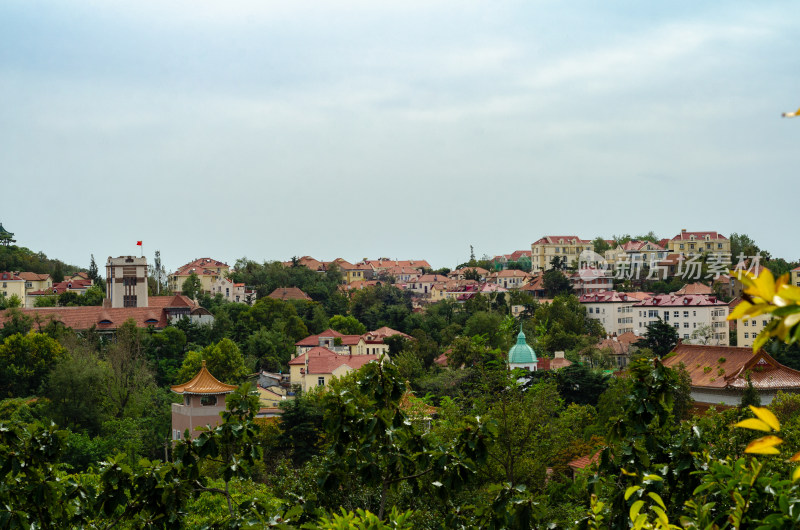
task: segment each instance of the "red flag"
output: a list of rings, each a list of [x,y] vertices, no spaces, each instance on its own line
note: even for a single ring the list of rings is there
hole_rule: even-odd
[[[137,246],[142,246],[142,241],[137,241]]]

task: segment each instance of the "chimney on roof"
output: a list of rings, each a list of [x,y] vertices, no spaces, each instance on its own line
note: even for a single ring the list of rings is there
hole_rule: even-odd
[[[681,231],[681,233],[685,233],[687,230],[686,228],[682,228]]]

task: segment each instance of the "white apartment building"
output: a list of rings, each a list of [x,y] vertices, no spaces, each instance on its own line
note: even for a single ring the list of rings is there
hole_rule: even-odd
[[[627,332],[634,332],[634,305],[640,302],[639,299],[614,291],[609,290],[585,294],[580,296],[580,303],[586,308],[588,317],[600,321],[606,331],[610,335],[614,334],[618,336]]]
[[[658,295],[642,301],[633,306],[633,320],[640,333],[645,333],[647,325],[660,319],[675,327],[681,340],[686,343],[701,344],[704,339],[700,337],[692,338],[693,333],[704,326],[709,326],[711,334],[707,338],[707,345],[729,346],[729,338],[727,317],[729,313],[729,306],[714,296],[706,295],[687,295],[667,294]]]

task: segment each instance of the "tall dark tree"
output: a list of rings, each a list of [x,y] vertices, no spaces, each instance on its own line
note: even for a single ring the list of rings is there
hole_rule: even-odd
[[[549,297],[554,297],[561,294],[572,294],[573,290],[569,279],[562,273],[560,269],[553,268],[545,272],[543,278],[543,285]]]
[[[648,325],[645,336],[636,342],[637,346],[651,349],[653,353],[661,357],[671,352],[673,348],[677,345],[679,338],[677,330],[671,325],[660,319]]]
[[[201,280],[195,272],[192,272],[187,279],[183,282],[182,289],[182,294],[190,298],[195,299],[200,292],[201,294],[202,288]]]

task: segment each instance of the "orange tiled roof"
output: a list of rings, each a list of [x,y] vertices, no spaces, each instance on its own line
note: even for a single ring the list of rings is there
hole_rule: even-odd
[[[115,330],[129,319],[133,319],[138,327],[146,328],[152,325],[156,328],[162,328],[167,326],[167,314],[162,308],[147,307],[133,308],[105,308],[101,306],[84,306],[82,307],[60,307],[20,309],[25,315],[41,318],[44,322],[51,319],[62,323],[67,327],[77,330],[86,330],[95,326],[97,330]],[[0,314],[0,324],[4,324],[8,317],[7,312]]]
[[[714,292],[712,288],[706,285],[699,282],[689,284],[685,285],[679,290],[671,294],[680,295],[712,295]]]
[[[228,265],[226,263],[210,258],[199,258],[178,268],[178,270],[173,273],[172,276],[188,276],[193,272],[199,276],[208,275],[216,275],[221,274],[214,270],[211,269],[221,268],[228,269]]]
[[[207,370],[205,361],[203,360],[201,370],[191,380],[183,384],[170,386],[172,391],[179,394],[198,394],[202,395],[221,394],[226,394],[232,392],[238,388],[236,385],[229,385],[221,382],[217,379]]]
[[[42,274],[30,272],[20,272],[16,274],[20,278],[27,281],[45,281],[50,278],[50,274]]]
[[[597,451],[597,452],[591,455],[586,455],[579,458],[568,463],[568,466],[574,469],[584,469],[593,464],[598,463],[601,451]]]
[[[757,389],[800,389],[800,372],[782,365],[762,350],[754,354],[751,348],[678,344],[670,355],[664,358],[664,365],[674,367],[682,363],[691,377],[692,386],[712,388],[733,388],[742,389],[747,386],[745,372],[749,372],[753,386]],[[724,358],[724,363],[719,361]]]
[[[287,301],[285,300],[304,300],[308,301],[312,300],[309,296],[300,289],[296,287],[281,287],[276,289],[267,296],[270,298]]]
[[[727,238],[721,234],[715,231],[701,232],[693,232],[683,231],[671,239],[674,241],[691,241],[691,236],[695,236],[694,241],[704,241],[707,234],[711,240],[721,239],[726,240]]]

